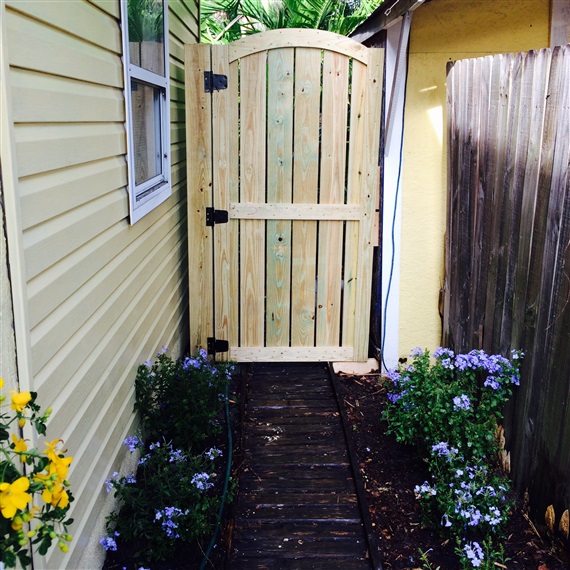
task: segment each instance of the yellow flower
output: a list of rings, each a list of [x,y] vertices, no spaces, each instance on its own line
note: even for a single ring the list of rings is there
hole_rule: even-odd
[[[18,438],[15,434],[11,434],[12,439],[14,444],[14,451],[17,453],[22,453],[27,451],[28,449],[27,444],[26,444],[24,439],[22,438]],[[26,456],[22,454],[22,460],[25,461]]]
[[[30,483],[27,477],[21,477],[11,484],[6,482],[0,483],[0,509],[3,516],[8,519],[12,519],[16,513],[17,510],[23,510],[32,500],[31,495],[26,492],[28,490]]]
[[[4,382],[3,378],[0,377],[0,388],[1,390],[4,386]]]
[[[42,498],[47,504],[51,504],[54,508],[58,506],[63,509],[67,507],[69,503],[69,497],[65,489],[62,484],[54,484],[51,489],[45,488],[42,494]]]
[[[18,412],[22,412],[23,410],[28,404],[31,401],[32,397],[30,392],[16,392],[12,394],[12,403],[11,408]]]

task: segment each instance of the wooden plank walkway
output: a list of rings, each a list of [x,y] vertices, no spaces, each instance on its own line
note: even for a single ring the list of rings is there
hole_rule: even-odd
[[[244,423],[244,464],[239,486],[230,569],[313,570],[330,570],[337,567],[348,570],[370,570],[372,566],[343,427],[326,363],[279,363],[261,364],[251,365]]]

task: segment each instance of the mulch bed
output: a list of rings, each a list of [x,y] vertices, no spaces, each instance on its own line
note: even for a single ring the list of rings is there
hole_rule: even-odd
[[[351,433],[368,501],[372,527],[378,539],[381,560],[385,570],[409,570],[426,568],[419,557],[421,552],[426,553],[432,569],[453,570],[460,568],[457,558],[454,554],[455,543],[440,538],[435,529],[422,525],[420,508],[413,491],[414,487],[421,484],[429,478],[424,462],[414,454],[414,450],[397,442],[393,436],[386,434],[387,425],[381,418],[387,392],[378,375],[360,376],[339,376],[339,399],[345,407],[351,428]],[[521,509],[517,507],[506,530],[504,546],[507,562],[506,567],[510,569],[541,570],[559,570],[570,568],[570,558],[547,538],[539,536]]]

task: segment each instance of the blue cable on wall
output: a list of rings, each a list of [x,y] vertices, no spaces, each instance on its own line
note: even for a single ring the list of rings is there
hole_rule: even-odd
[[[385,370],[389,370],[384,358],[384,353],[383,349],[385,345],[386,337],[386,317],[392,282],[395,260],[395,228],[397,213],[401,179],[403,155],[403,149],[405,125],[404,117],[405,115],[407,87],[408,68],[409,58],[409,42],[406,51],[406,69],[403,96],[402,119],[402,125],[400,141],[398,174],[397,179],[396,190],[394,200],[394,206],[392,218],[391,233],[391,243],[392,247],[390,269],[384,307],[381,354],[382,364]]]

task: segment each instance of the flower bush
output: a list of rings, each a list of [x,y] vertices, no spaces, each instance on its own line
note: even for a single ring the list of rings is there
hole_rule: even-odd
[[[147,362],[139,367],[136,378],[136,408],[141,414],[141,431],[123,441],[130,452],[139,454],[137,472],[121,477],[115,472],[106,482],[107,490],[120,500],[120,511],[112,513],[107,520],[107,536],[99,541],[107,551],[115,551],[128,543],[136,568],[172,558],[174,550],[209,536],[216,523],[221,500],[216,470],[223,458],[222,452],[215,447],[207,446],[205,442],[220,431],[218,417],[226,398],[227,388],[233,369],[231,364],[210,363],[204,350],[195,357],[177,361],[167,356],[166,349],[158,354],[154,363]]]
[[[74,521],[66,517],[73,499],[67,478],[71,457],[65,457],[65,451],[60,449],[61,439],[45,442],[45,450],[41,452],[34,448],[28,448],[27,440],[23,439],[23,429],[27,422],[42,436],[46,434],[46,422],[52,410],[48,408],[44,414],[36,403],[37,394],[33,392],[12,392],[9,412],[6,394],[0,394],[0,447],[2,454],[0,461],[0,560],[6,567],[13,568],[19,563],[22,567],[28,567],[33,562],[28,551],[36,544],[39,555],[45,555],[55,540],[63,553],[69,550],[68,544],[72,539],[67,527]],[[5,383],[0,378],[0,390]]]
[[[487,355],[484,351],[478,350],[456,355],[450,349],[438,348],[431,359],[428,351],[414,350],[411,364],[388,373],[388,401],[384,416],[389,425],[388,431],[395,434],[397,441],[418,446],[428,464],[432,479],[415,488],[415,492],[422,505],[427,519],[441,527],[443,533],[457,538],[459,555],[464,568],[493,568],[495,562],[501,563],[501,549],[493,546],[494,539],[498,539],[511,508],[509,480],[499,467],[498,458],[499,447],[496,436],[497,423],[502,417],[502,408],[520,381],[519,369],[522,356],[520,351],[512,351],[510,360],[498,355]]]
[[[206,350],[200,350],[197,356],[178,360],[170,359],[166,349],[158,354],[154,363],[146,362],[138,368],[135,384],[136,394],[135,410],[140,413],[145,439],[152,441],[166,440],[172,442],[173,446],[188,451],[201,446],[205,439],[220,431],[220,427],[217,421],[221,403],[225,399],[224,391],[231,374],[232,366],[208,361]]]

